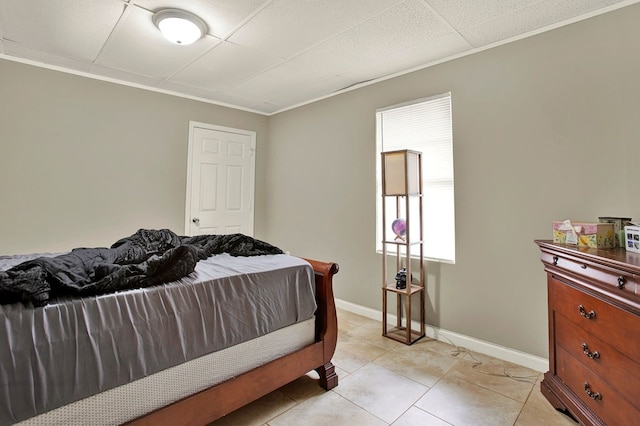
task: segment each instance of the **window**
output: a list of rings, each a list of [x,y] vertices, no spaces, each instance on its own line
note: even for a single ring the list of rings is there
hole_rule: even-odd
[[[454,198],[453,152],[451,101],[451,93],[381,109],[376,112],[377,169],[377,250],[382,251],[381,238],[381,167],[380,153],[386,151],[408,149],[422,152],[423,192],[424,253],[427,259],[454,263],[455,259],[455,221]],[[392,211],[387,213],[390,217],[396,213]]]

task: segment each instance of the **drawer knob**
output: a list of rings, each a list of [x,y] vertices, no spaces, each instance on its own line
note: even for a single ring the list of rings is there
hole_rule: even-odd
[[[554,255],[553,258],[553,265],[557,265],[558,263],[559,257],[556,255]]]
[[[596,313],[592,310],[590,312],[586,312],[586,311],[583,305],[579,305],[579,309],[580,315],[587,319],[593,319],[596,317]]]
[[[626,280],[624,276],[619,276],[617,280],[618,282],[618,287],[619,289],[623,289],[626,283]]]
[[[587,395],[594,400],[601,400],[602,398],[601,394],[599,392],[595,392],[591,391],[590,386],[588,383],[589,382],[584,382],[584,388]]]
[[[583,269],[587,269],[587,265],[585,264],[581,264],[581,268]]]
[[[594,352],[590,352],[587,344],[585,343],[582,344],[583,353],[588,357],[591,359],[598,359],[601,357],[600,356],[599,352],[595,351]]]

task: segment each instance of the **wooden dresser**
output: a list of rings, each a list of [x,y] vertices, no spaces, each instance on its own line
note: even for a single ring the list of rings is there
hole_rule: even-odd
[[[623,249],[595,249],[556,244],[546,241],[536,241],[541,251],[541,259],[547,272],[549,331],[549,370],[544,376],[541,386],[542,393],[556,409],[566,410],[582,424],[619,426],[640,425],[640,254],[627,252]]]

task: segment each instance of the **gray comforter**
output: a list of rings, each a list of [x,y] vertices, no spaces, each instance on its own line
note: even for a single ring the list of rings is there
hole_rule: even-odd
[[[129,289],[147,287],[177,280],[193,272],[197,262],[215,254],[228,253],[234,256],[251,256],[283,253],[280,249],[264,242],[242,234],[220,235],[203,235],[192,237],[181,237],[169,230],[153,230],[141,229],[131,236],[120,239],[109,248],[77,248],[66,254],[51,258],[43,257],[22,263],[6,271],[0,271],[0,304],[9,304],[19,302],[31,302],[36,306],[46,305],[51,297],[62,295],[75,295],[80,296],[95,295]]]

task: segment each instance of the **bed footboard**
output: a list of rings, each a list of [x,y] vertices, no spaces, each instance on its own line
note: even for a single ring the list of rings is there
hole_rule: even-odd
[[[338,378],[331,360],[335,350],[338,332],[336,310],[332,284],[332,277],[338,272],[339,268],[338,264],[332,263],[321,262],[309,259],[304,259],[311,264],[314,270],[316,283],[316,296],[318,307],[316,315],[316,340],[324,342],[323,346],[324,352],[323,360],[324,364],[314,369],[320,375],[320,384],[325,390],[329,390],[338,385]]]
[[[314,343],[250,371],[155,411],[128,423],[130,425],[205,425],[275,390],[312,370],[316,371],[320,377],[319,383],[326,391],[338,385],[338,377],[331,361],[336,347],[338,330],[335,304],[332,285],[332,279],[339,269],[337,263],[323,262],[308,259],[304,259],[312,265],[315,275],[317,309],[316,314],[316,338]]]

